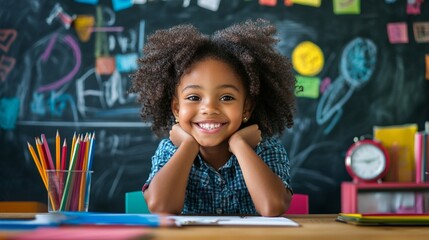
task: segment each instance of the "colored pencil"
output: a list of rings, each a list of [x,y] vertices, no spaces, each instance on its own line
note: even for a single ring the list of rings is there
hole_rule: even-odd
[[[86,171],[88,170],[87,161],[88,163],[89,144],[89,139],[91,138],[91,134],[85,136],[85,150],[82,169],[81,179],[80,183],[79,200],[79,211],[83,211],[84,209],[85,191],[87,178],[86,177]]]
[[[46,180],[46,176],[44,168],[42,167],[40,162],[36,154],[34,149],[30,143],[28,141],[27,143],[28,147],[31,155],[36,165],[38,171],[47,190],[48,188],[48,186]]]
[[[41,164],[42,167],[44,171],[45,179],[48,180],[46,171],[47,170],[47,166],[46,162],[42,148],[42,144],[39,138],[35,138],[37,151],[38,151],[39,157]]]
[[[61,138],[58,129],[55,138],[55,158],[52,157],[48,142],[45,134],[35,138],[37,153],[29,142],[27,142],[28,148],[39,173],[45,186],[48,191],[50,203],[50,210],[57,211],[85,211],[86,203],[88,199],[89,193],[90,175],[89,171],[91,172],[95,141],[95,133],[77,134],[74,131],[69,158],[67,156],[68,149],[65,137],[61,147]]]
[[[74,132],[71,144],[70,151],[70,160],[72,156],[74,151],[74,148],[76,140],[76,132]]]
[[[42,142],[44,151],[45,151],[47,159],[46,160],[48,164],[48,169],[53,170],[55,170],[52,157],[48,144],[45,134],[41,134]]]
[[[57,129],[56,136],[56,170],[60,170],[60,158],[61,154],[60,145],[60,136],[58,131]]]
[[[64,142],[62,147],[62,151],[60,173],[60,196],[62,199],[64,188],[64,172],[66,167],[67,150],[67,146],[66,139],[64,139]]]
[[[64,188],[64,192],[62,197],[60,207],[60,211],[64,211],[66,209],[66,205],[69,205],[70,198],[69,197],[69,192],[71,192],[74,190],[70,190],[72,183],[72,172],[70,171],[74,170],[76,163],[80,143],[78,137],[75,144],[73,153],[70,159],[69,167],[69,171],[67,175],[66,183]]]

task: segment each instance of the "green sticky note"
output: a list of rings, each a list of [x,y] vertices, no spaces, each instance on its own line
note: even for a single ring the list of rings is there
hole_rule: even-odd
[[[320,78],[316,77],[315,77],[296,76],[297,83],[296,84],[296,91],[295,93],[297,97],[304,97],[316,99],[319,97]]]
[[[361,10],[360,9],[360,0],[334,0],[333,3],[333,10],[335,14],[360,14]]]

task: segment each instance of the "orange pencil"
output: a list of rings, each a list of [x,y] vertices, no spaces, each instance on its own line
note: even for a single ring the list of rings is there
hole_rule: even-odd
[[[57,129],[56,138],[56,167],[55,165],[56,169],[56,170],[60,170],[60,157],[61,153],[60,146],[60,136],[58,131]]]
[[[47,190],[48,188],[46,180],[46,176],[44,171],[45,171],[41,165],[41,164],[36,154],[34,149],[30,143],[28,141],[27,144],[31,155],[36,165],[38,171]]]
[[[44,175],[47,182],[48,184],[48,176],[46,172],[47,168],[47,162],[46,162],[43,150],[43,145],[40,139],[36,137],[36,145],[37,149],[40,159],[41,164],[44,171]],[[59,204],[57,198],[54,198],[57,196],[52,196],[50,191],[48,189],[48,194],[51,200],[52,206],[52,207],[54,210],[58,210],[59,208]],[[47,189],[50,187],[47,185],[48,186]]]

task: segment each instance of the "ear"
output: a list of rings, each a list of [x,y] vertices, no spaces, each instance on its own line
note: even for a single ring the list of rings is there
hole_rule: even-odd
[[[171,103],[171,109],[173,114],[176,119],[178,118],[179,112],[179,101],[176,96],[173,96]]]
[[[250,118],[252,113],[254,109],[254,100],[251,98],[246,98],[245,105],[244,103],[243,115],[247,117],[248,118]]]

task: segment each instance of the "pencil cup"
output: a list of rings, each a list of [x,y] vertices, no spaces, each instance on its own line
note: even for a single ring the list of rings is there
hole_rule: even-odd
[[[75,170],[48,170],[46,171],[48,182],[47,180],[48,190],[48,211],[53,212],[70,211],[87,212],[89,205],[89,199],[91,183],[91,178],[93,171]]]

